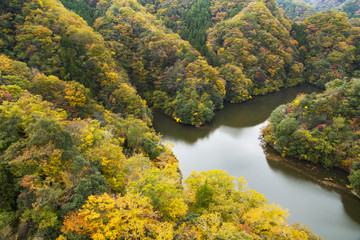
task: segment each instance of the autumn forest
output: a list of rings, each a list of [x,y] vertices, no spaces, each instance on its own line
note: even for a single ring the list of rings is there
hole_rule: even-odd
[[[349,190],[360,196],[360,79],[360,3],[354,0],[338,1],[329,0],[319,3],[315,1],[276,0],[0,0],[0,239],[55,239],[59,240],[104,239],[321,239],[305,224],[287,222],[288,211],[270,202],[260,193],[249,188],[245,179],[232,177],[223,170],[194,171],[184,180],[177,159],[171,148],[153,128],[153,111],[159,111],[180,124],[198,127],[208,124],[225,103],[240,104],[258,96],[309,82],[323,91],[319,94],[300,94],[293,102],[280,106],[271,113],[268,124],[259,135],[282,156],[320,164],[326,168],[340,167],[349,173]]]

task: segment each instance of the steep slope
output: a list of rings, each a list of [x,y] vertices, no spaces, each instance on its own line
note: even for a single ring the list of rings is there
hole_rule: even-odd
[[[322,11],[334,9],[336,8],[346,1],[347,0],[319,0],[321,1],[315,0],[305,0],[303,1],[314,7],[317,12]]]
[[[333,11],[319,13],[305,20],[306,34],[306,49],[307,53],[305,62],[306,70],[306,76],[312,84],[322,87],[328,82],[337,78],[341,79],[352,74],[353,68],[357,69],[356,62],[354,62],[357,52],[355,52],[359,39],[359,29],[351,26],[345,13],[337,13]]]
[[[211,120],[214,114],[214,110],[222,108],[225,94],[225,83],[219,76],[219,72],[208,64],[190,44],[182,39],[177,35],[166,29],[161,22],[156,20],[154,16],[147,13],[145,8],[134,1],[115,0],[110,3],[103,1],[98,2],[99,10],[105,14],[96,21],[95,29],[104,36],[113,52],[115,52],[115,57],[128,71],[132,81],[150,104],[185,124],[200,125]]]
[[[217,57],[223,68],[230,64],[242,70],[247,78],[251,80],[253,87],[249,87],[250,94],[256,95],[278,90],[280,87],[293,86],[303,81],[302,75],[303,65],[299,61],[296,47],[297,43],[290,35],[291,26],[289,21],[285,19],[283,13],[274,1],[257,1],[251,3],[236,16],[228,20],[219,23],[208,31],[208,40],[207,44],[209,48]]]
[[[194,109],[193,104],[202,110],[205,104],[218,104],[210,99],[218,93],[223,97],[224,83],[218,76],[217,70],[209,66],[189,44],[162,27],[161,22],[150,24],[154,17],[146,14],[140,5],[132,1],[120,1],[111,5],[106,1],[87,1],[93,8],[96,3],[104,16],[93,25],[110,41],[105,41],[102,36],[89,27],[81,17],[65,9],[57,0],[11,1],[1,1],[0,16],[1,33],[0,58],[0,239],[11,239],[176,239],[264,239],[318,239],[307,227],[298,224],[290,225],[286,222],[287,212],[273,204],[268,204],[264,196],[247,188],[246,181],[240,178],[236,185],[234,178],[220,170],[204,172],[193,172],[183,186],[177,161],[171,150],[149,126],[151,123],[146,105],[130,84],[127,73],[128,69],[140,70],[131,77],[137,85],[156,89],[160,76],[161,69],[165,71],[165,77],[184,84],[174,101],[183,101],[176,113],[184,106]],[[160,88],[153,92],[142,88],[144,96],[157,92],[162,96],[157,99],[161,105],[164,98]],[[180,69],[174,79],[166,75],[172,67]],[[136,79],[136,75],[148,77],[142,71],[154,72],[150,79]],[[241,71],[235,67],[229,67],[235,75],[242,77]],[[123,44],[133,48],[126,52]],[[142,62],[148,53],[152,57]],[[190,99],[185,98],[190,90]],[[200,94],[200,103],[196,101]]]
[[[4,55],[0,55],[0,184],[0,238],[11,239],[15,236],[20,239],[54,239],[59,236],[64,215],[80,208],[90,195],[96,195],[106,193],[123,193],[136,173],[138,167],[151,169],[160,166],[168,168],[170,188],[180,187],[180,176],[177,165],[177,161],[169,149],[160,142],[160,137],[141,120],[133,117],[123,118],[106,110],[90,97],[90,91],[77,82],[63,82],[55,76],[32,72],[24,63],[12,60]],[[170,197],[181,204],[175,195],[182,194],[180,190]]]
[[[135,1],[116,1],[112,2],[104,1],[87,2],[88,6],[96,7],[96,15],[101,16],[94,26],[107,40],[109,48],[117,54],[113,55],[117,60],[127,71],[130,76],[131,82],[135,84],[141,94],[151,106],[163,110],[166,114],[183,123],[199,126],[212,119],[214,110],[222,108],[225,91],[224,80],[220,79],[218,71],[207,64],[197,51],[192,48],[190,44],[164,27],[162,22],[158,21],[143,7]]]
[[[307,19],[305,24],[291,26],[282,11],[274,1],[253,2],[199,1],[179,2],[180,6],[176,7],[174,2],[140,1],[146,8],[141,7],[135,0],[128,3],[99,1],[97,12],[101,17],[95,27],[110,43],[108,47],[119,53],[114,56],[128,72],[132,81],[145,99],[153,106],[162,110],[170,116],[186,124],[200,125],[212,119],[214,110],[221,108],[223,99],[230,102],[239,102],[249,99],[252,95],[263,94],[277,90],[281,87],[295,85],[307,79],[313,84],[323,87],[325,83],[334,79],[357,74],[360,65],[357,59],[359,31],[351,26],[344,15],[327,12]],[[197,81],[193,81],[193,74],[186,68],[189,63],[201,58],[199,53],[192,49],[190,45],[168,30],[148,12],[153,12],[158,18],[163,20],[194,46],[201,46],[207,61],[218,68],[214,69],[204,61],[196,63]],[[342,34],[340,44],[336,38],[337,30]],[[117,20],[121,26],[117,30],[113,29]],[[156,32],[150,39],[145,33]],[[328,21],[332,23],[330,27],[325,26]],[[233,29],[240,29],[235,35]],[[231,15],[241,10],[235,17]],[[191,41],[190,35],[197,37]],[[204,78],[211,80],[204,83]],[[146,27],[140,27],[144,22]],[[191,99],[195,100],[185,105]],[[327,46],[322,46],[325,41]]]
[[[182,39],[189,41],[201,54],[207,57],[209,61],[212,61],[212,57],[207,48],[206,43],[206,31],[215,24],[226,19],[232,18],[234,16],[244,8],[250,1],[246,0],[190,0],[182,1],[176,0],[154,1],[143,0],[138,1],[150,11],[153,14],[163,21],[167,27],[171,29],[182,37]]]
[[[360,18],[360,2],[356,0],[347,0],[344,2],[337,8],[338,10],[346,12],[349,18]]]
[[[277,0],[279,6],[285,10],[285,14],[291,19],[298,21],[303,21],[304,19],[313,15],[317,12],[329,10],[336,10],[340,12],[346,12],[349,18],[360,18],[360,5],[359,1],[355,0],[328,0],[324,1],[304,0]]]
[[[236,185],[234,178],[219,169],[201,173],[195,172],[181,185],[181,176],[176,159],[169,148],[160,142],[160,137],[141,120],[131,117],[123,118],[106,110],[89,97],[89,90],[77,82],[65,82],[52,75],[47,76],[40,73],[32,73],[25,64],[0,54],[0,196],[0,237],[6,239],[114,239],[125,238],[168,239],[187,239],[191,237],[200,239],[223,238],[237,239],[286,238],[319,239],[305,226],[295,224],[290,226],[286,220],[287,212],[273,204],[267,204],[267,200],[261,194],[247,188],[246,181],[240,178]],[[72,114],[77,113],[81,116],[83,112],[88,113],[85,118],[73,118]]]
[[[278,3],[280,8],[284,9],[285,13],[285,15],[294,21],[303,21],[307,18],[315,14],[316,12],[314,8],[308,4],[302,1],[294,0],[277,0],[277,4]]]
[[[1,23],[5,28],[2,35],[2,51],[15,58],[28,64],[32,71],[39,71],[45,74],[53,74],[63,80],[73,80],[85,85],[107,108],[126,115],[130,113],[149,122],[148,109],[145,102],[138,96],[135,90],[129,83],[126,71],[117,64],[112,57],[112,53],[107,47],[103,38],[86,24],[84,20],[74,13],[67,10],[57,1],[41,1],[35,0],[26,3],[19,1],[6,2],[1,11]],[[12,19],[16,19],[16,23]]]
[[[96,15],[95,10],[93,6],[96,6],[96,2],[91,1],[79,0],[74,0],[76,1],[70,0],[60,0],[61,3],[68,9],[73,11],[83,18],[89,25],[90,26],[92,26],[96,18]]]

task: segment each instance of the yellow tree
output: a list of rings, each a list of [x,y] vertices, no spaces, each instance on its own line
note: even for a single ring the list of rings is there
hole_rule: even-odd
[[[72,233],[84,237],[90,237],[91,239],[102,240],[108,239],[112,240],[119,239],[172,239],[173,233],[173,225],[169,223],[159,221],[159,215],[154,211],[149,198],[140,196],[140,194],[127,193],[124,197],[110,196],[106,193],[100,196],[90,196],[85,205],[77,212],[71,212],[65,216],[65,218],[61,232],[66,235]],[[57,239],[63,239],[63,236]]]
[[[129,183],[128,190],[134,193],[139,193],[151,199],[151,203],[155,210],[159,211],[163,216],[166,220],[175,221],[185,216],[187,211],[187,206],[185,202],[179,179],[178,165],[175,163],[168,163],[163,170],[156,168],[151,168],[145,171],[138,181]]]

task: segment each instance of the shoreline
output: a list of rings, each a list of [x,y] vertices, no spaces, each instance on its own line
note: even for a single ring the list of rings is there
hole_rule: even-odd
[[[265,156],[268,161],[271,161],[284,164],[286,167],[291,169],[311,180],[318,183],[322,186],[347,193],[360,199],[360,196],[354,191],[348,187],[349,181],[347,175],[347,184],[342,182],[340,183],[338,179],[330,177],[326,177],[321,179],[319,175],[313,173],[317,171],[329,171],[333,174],[335,174],[334,168],[336,171],[341,171],[344,173],[350,174],[347,170],[338,166],[335,166],[331,169],[325,169],[322,165],[313,163],[309,161],[306,161],[294,158],[283,157],[273,149],[270,145],[266,143],[262,140],[263,143],[261,145],[264,151]],[[303,168],[299,168],[300,165]]]

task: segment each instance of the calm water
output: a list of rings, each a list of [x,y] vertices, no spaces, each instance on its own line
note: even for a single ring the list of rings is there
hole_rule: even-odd
[[[184,177],[185,179],[192,170],[199,170],[222,169],[236,177],[244,176],[248,183],[249,187],[265,195],[269,202],[280,204],[284,208],[288,208],[290,213],[289,222],[299,222],[309,225],[315,233],[321,236],[326,240],[360,240],[360,200],[350,194],[344,187],[348,182],[345,173],[339,170],[328,170],[303,162],[283,159],[279,162],[279,157],[264,157],[266,156],[275,156],[270,149],[261,146],[260,133],[260,128],[266,125],[266,120],[273,109],[294,99],[299,92],[309,93],[317,90],[309,86],[302,86],[296,88],[284,89],[277,93],[259,97],[245,103],[226,105],[223,110],[217,112],[215,118],[211,124],[200,128],[185,126],[179,124],[160,113],[155,113],[154,125],[156,130],[162,134],[165,142],[171,142],[174,146],[173,150],[179,160]]]

